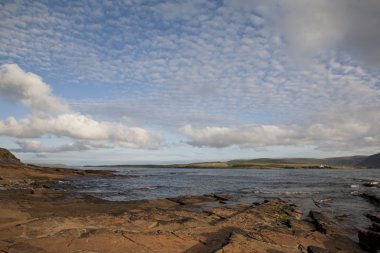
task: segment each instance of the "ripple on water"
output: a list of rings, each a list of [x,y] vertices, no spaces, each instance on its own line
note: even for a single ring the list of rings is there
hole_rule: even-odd
[[[364,213],[375,210],[375,207],[365,200],[358,196],[362,190],[370,188],[374,191],[379,191],[380,170],[280,170],[228,169],[202,169],[142,168],[130,169],[116,168],[121,175],[129,175],[125,178],[95,178],[82,180],[77,180],[74,184],[77,190],[89,194],[106,199],[118,201],[125,200],[150,199],[174,197],[181,195],[198,195],[218,193],[226,193],[234,196],[233,202],[252,202],[279,197],[285,198],[294,202],[306,213],[311,209],[319,209],[326,212],[332,216],[340,217],[341,223],[350,224],[351,228],[360,227],[366,224]]]

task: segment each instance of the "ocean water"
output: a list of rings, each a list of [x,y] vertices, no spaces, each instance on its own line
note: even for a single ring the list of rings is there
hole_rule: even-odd
[[[114,167],[118,174],[129,176],[127,177],[103,178],[85,178],[74,180],[74,186],[77,191],[112,201],[120,201],[165,198],[183,195],[197,195],[221,193],[233,196],[232,200],[226,204],[231,204],[245,202],[259,202],[267,199],[280,198],[287,199],[298,205],[299,209],[306,214],[311,210],[319,210],[327,214],[336,222],[344,227],[351,236],[355,237],[357,228],[366,228],[370,223],[364,215],[369,212],[380,211],[378,207],[359,196],[359,192],[368,191],[380,194],[380,188],[376,187],[380,181],[380,170],[354,170],[314,169],[303,170],[289,169],[199,169],[167,168],[132,168]],[[372,182],[374,187],[366,187],[362,184]],[[99,167],[93,169],[107,169]]]

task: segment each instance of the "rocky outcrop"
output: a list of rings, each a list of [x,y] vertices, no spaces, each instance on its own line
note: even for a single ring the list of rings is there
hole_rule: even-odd
[[[17,164],[21,163],[20,159],[19,159],[15,156],[8,150],[3,148],[0,148],[0,163],[8,163]]]
[[[28,252],[23,249],[37,249],[30,252],[178,252],[192,253],[213,252],[221,253],[226,252],[234,253],[247,252],[285,252],[290,253],[325,252],[363,252],[356,243],[348,238],[322,213],[313,212],[313,223],[303,219],[302,213],[291,203],[279,199],[256,204],[249,203],[232,205],[218,204],[221,199],[228,201],[229,196],[186,196],[170,199],[121,202],[111,202],[85,197],[74,199],[51,193],[46,197],[40,195],[27,198],[28,209],[23,209],[26,198],[24,193],[11,196],[0,191],[0,199],[3,205],[0,207],[12,211],[4,214],[0,220],[0,240],[8,243],[0,244],[0,252]],[[315,224],[324,227],[321,231],[317,230]]]
[[[377,252],[379,249],[380,251],[380,233],[375,231],[370,230],[364,231],[360,230],[358,233],[359,240],[360,242],[363,246],[365,248],[371,252]]]
[[[377,252],[380,248],[380,212],[376,212],[374,213],[370,213],[365,216],[373,222],[371,226],[366,231],[361,229],[358,233],[359,240],[361,245],[370,252]]]
[[[360,196],[368,200],[372,203],[376,205],[380,205],[380,196],[374,192],[367,191],[365,192],[360,193]]]

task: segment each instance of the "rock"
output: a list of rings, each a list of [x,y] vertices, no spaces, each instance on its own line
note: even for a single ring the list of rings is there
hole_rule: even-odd
[[[15,240],[8,245],[0,244],[0,253],[3,249],[13,253],[20,243],[31,244],[42,249],[36,252],[96,252],[232,252],[297,252],[301,253],[314,252],[342,252],[363,253],[355,242],[341,234],[330,234],[329,222],[325,221],[314,212],[313,217],[326,226],[327,234],[318,233],[311,224],[303,219],[292,204],[282,200],[275,200],[253,207],[251,203],[212,207],[216,201],[215,197],[195,196],[187,196],[175,199],[183,204],[167,200],[152,200],[121,202],[104,201],[89,197],[78,199],[44,196],[32,197],[17,193],[11,196],[4,194],[8,201],[4,201],[4,205],[17,196],[21,204],[20,208],[22,216],[13,223],[23,224],[17,227],[12,227],[4,231],[0,231],[0,238],[1,242]],[[28,203],[28,214],[24,214],[25,203]],[[25,248],[22,252],[32,252]],[[198,203],[206,204],[199,208]],[[108,215],[114,213],[119,215]]]
[[[364,231],[360,230],[358,233],[359,241],[361,245],[367,249],[372,252],[375,252],[376,250],[380,250],[380,224],[377,222],[380,222],[380,212],[375,212],[377,213],[372,213],[366,214],[366,217],[370,219],[373,223],[371,227],[366,231]]]
[[[21,242],[22,243],[17,243],[11,246],[13,248],[8,251],[4,251],[2,252],[7,252],[11,253],[15,252],[15,253],[19,252],[38,253],[46,253],[48,252],[39,247],[36,247],[30,244]]]
[[[81,232],[80,237],[81,238],[87,238],[95,234],[97,231],[96,229],[85,229],[85,230]]]
[[[372,192],[364,192],[360,194],[360,196],[367,199],[373,203],[379,205],[380,203],[380,198],[379,196]]]
[[[380,250],[380,234],[379,232],[371,231],[372,230],[365,231],[359,230],[358,235],[360,244],[372,252],[377,252],[375,251]]]
[[[380,224],[378,223],[373,223],[371,227],[370,226],[369,230],[377,232],[380,232]]]
[[[370,213],[366,214],[366,217],[372,221],[375,222],[380,223],[380,212],[376,212],[378,213]]]
[[[323,214],[319,212],[315,211],[310,211],[310,216],[312,219],[313,223],[318,231],[324,234],[328,233],[327,232],[327,229],[328,225],[330,222],[328,218]]]
[[[221,201],[227,201],[233,198],[232,197],[232,196],[224,194],[214,194],[213,197],[218,200]]]
[[[148,229],[151,229],[157,227],[159,225],[158,222],[152,222],[148,227]]]
[[[379,182],[374,181],[372,182],[367,182],[362,184],[363,186],[368,187],[379,187]]]
[[[184,196],[180,196],[172,198],[168,198],[166,199],[177,203],[180,205],[199,205],[203,203],[209,202],[216,201],[216,198],[210,195],[197,196],[185,195]]]
[[[307,253],[331,253],[331,252],[325,249],[315,246],[308,246],[307,249]]]
[[[307,249],[301,244],[300,243],[297,247],[299,251],[299,253],[306,253],[307,251]]]
[[[21,161],[8,150],[3,148],[0,148],[0,163],[8,163],[21,164]]]

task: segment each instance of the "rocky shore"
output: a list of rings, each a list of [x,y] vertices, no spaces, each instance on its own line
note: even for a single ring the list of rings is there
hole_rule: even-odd
[[[116,176],[108,171],[90,171],[63,169],[51,169],[17,163],[0,163],[0,252],[129,252],[275,252],[314,252],[358,252],[375,251],[377,246],[372,244],[378,239],[373,234],[378,233],[377,214],[373,214],[374,224],[372,229],[361,232],[360,238],[363,248],[349,237],[323,213],[311,211],[309,215],[302,214],[295,205],[280,199],[259,203],[229,204],[229,195],[182,196],[177,198],[120,202],[102,200],[87,195],[76,193],[70,189],[70,180],[80,177],[102,176],[107,177]],[[67,185],[64,189],[59,185]]]

